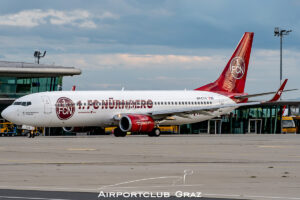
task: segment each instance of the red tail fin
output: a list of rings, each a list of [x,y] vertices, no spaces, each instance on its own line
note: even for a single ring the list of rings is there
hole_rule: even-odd
[[[285,86],[288,80],[289,79],[285,79],[285,80],[280,87],[274,96],[269,102],[274,102],[280,99],[281,96]]]
[[[243,93],[244,91],[247,73],[252,44],[254,33],[252,32],[245,32],[242,38],[227,64],[225,68],[219,78],[214,82],[203,86],[196,89],[196,90],[209,91],[218,92],[239,93]]]

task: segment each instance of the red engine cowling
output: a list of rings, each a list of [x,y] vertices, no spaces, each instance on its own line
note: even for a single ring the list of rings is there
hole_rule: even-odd
[[[124,132],[129,132],[127,131],[134,132],[150,132],[154,129],[155,123],[152,117],[146,115],[136,114],[134,115],[125,115],[121,117],[119,124],[120,129]]]

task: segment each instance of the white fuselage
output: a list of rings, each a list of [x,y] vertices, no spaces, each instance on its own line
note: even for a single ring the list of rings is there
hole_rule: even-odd
[[[121,114],[145,114],[162,110],[174,110],[189,107],[209,106],[218,105],[235,104],[234,101],[227,97],[213,92],[197,91],[58,91],[56,92],[44,92],[27,95],[16,100],[13,105],[9,106],[2,114],[5,118],[14,123],[20,125],[27,125],[39,127],[65,127],[98,126],[105,127],[118,124],[115,117]],[[233,107],[227,108],[220,108],[216,110],[185,115],[173,115],[172,118],[158,122],[161,125],[178,125],[198,122],[210,119],[232,111]]]

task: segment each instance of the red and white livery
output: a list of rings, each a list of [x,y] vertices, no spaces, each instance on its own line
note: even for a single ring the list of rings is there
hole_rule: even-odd
[[[160,136],[159,125],[178,125],[198,122],[206,120],[228,113],[237,108],[243,106],[262,104],[264,102],[248,102],[248,98],[269,93],[249,95],[244,92],[251,50],[254,33],[246,32],[239,43],[220,76],[216,81],[190,91],[186,90],[180,91],[112,91],[73,91],[67,91],[45,92],[27,95],[18,99],[10,106],[2,112],[2,117],[18,125],[25,125],[39,127],[64,127],[66,131],[89,130],[89,127],[99,127],[118,126],[114,131],[115,136],[125,136],[127,132],[141,132],[148,133],[149,136]],[[278,96],[282,93],[285,83],[276,94],[272,101],[278,100]]]

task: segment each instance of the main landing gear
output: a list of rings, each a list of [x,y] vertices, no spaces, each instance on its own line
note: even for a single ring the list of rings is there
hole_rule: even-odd
[[[154,128],[150,133],[149,131],[148,136],[151,137],[159,137],[161,133],[160,129],[159,128]]]
[[[115,128],[114,131],[114,136],[117,137],[125,137],[127,134],[127,132],[123,132],[120,128]]]
[[[125,132],[124,132],[119,128],[115,128],[113,134],[114,132],[114,136],[117,137],[124,137],[128,134]],[[148,136],[151,137],[159,137],[161,133],[161,132],[159,128],[154,128],[150,133],[149,131]]]

